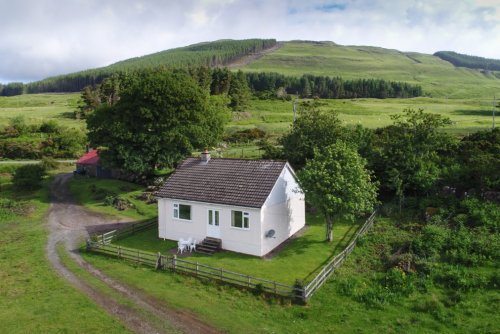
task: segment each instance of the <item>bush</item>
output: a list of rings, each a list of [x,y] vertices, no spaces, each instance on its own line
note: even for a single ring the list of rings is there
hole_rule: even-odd
[[[391,268],[386,274],[382,281],[382,285],[387,289],[393,293],[398,294],[403,296],[407,296],[411,294],[411,293],[415,291],[414,279],[414,275],[405,273],[404,271],[398,268]]]
[[[462,267],[458,266],[446,266],[441,269],[441,272],[437,274],[435,278],[437,282],[448,288],[461,291],[467,291],[473,289],[482,289],[488,287],[490,284],[490,278],[478,273],[474,273],[468,272]]]
[[[469,198],[461,201],[461,207],[465,209],[468,213],[468,218],[467,225],[471,227],[477,227],[484,226],[488,228],[492,231],[498,231],[500,222],[500,205],[493,203],[484,201],[474,198]]]
[[[39,188],[42,180],[45,175],[46,175],[46,171],[42,165],[38,164],[27,164],[29,165],[24,165],[16,169],[12,181],[15,187],[22,190],[31,190]]]
[[[54,159],[49,157],[45,157],[41,159],[40,165],[46,170],[54,170],[58,168],[59,166],[59,162],[58,162]]]
[[[5,218],[14,215],[25,215],[29,213],[30,211],[30,206],[28,202],[22,201],[16,201],[6,198],[0,198],[0,218]]]
[[[254,140],[261,139],[266,137],[266,132],[258,128],[253,128],[249,129],[238,131],[226,137],[225,140],[229,142],[249,142]]]
[[[414,243],[414,249],[417,254],[421,256],[428,257],[437,257],[441,252],[448,239],[448,229],[444,227],[436,225],[427,225],[422,228],[420,235],[416,239]]]

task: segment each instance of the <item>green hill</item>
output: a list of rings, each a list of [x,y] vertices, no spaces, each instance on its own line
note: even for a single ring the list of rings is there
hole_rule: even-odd
[[[262,71],[269,72],[276,72],[288,75],[300,76],[305,73],[317,75],[340,76],[346,79],[376,78],[388,80],[402,81],[421,85],[425,93],[435,97],[462,98],[492,97],[495,93],[500,95],[500,72],[483,72],[479,70],[457,67],[446,61],[432,55],[366,46],[344,46],[329,42],[294,42],[285,42],[282,47],[241,68],[243,71],[256,72]]]
[[[233,69],[241,69],[246,72],[272,72],[299,77],[305,74],[338,77],[348,80],[353,79],[383,79],[389,81],[398,81],[419,85],[423,88],[424,94],[433,97],[456,98],[490,98],[495,94],[500,95],[500,72],[458,67],[434,55],[365,46],[344,46],[329,42],[294,41],[278,43],[273,39],[251,39],[247,40],[224,40],[197,44],[185,47],[172,49],[141,57],[121,61],[106,67],[88,70],[49,78],[26,85],[28,93],[52,92],[78,92],[86,85],[98,83],[113,73],[135,69],[160,66],[182,67],[197,66],[228,66]]]
[[[117,72],[162,66],[177,67],[195,67],[204,66],[213,67],[226,65],[231,62],[244,56],[262,51],[271,48],[277,44],[276,40],[272,39],[249,39],[245,40],[222,40],[211,42],[205,42],[184,47],[167,50],[145,56],[133,58],[118,62],[108,66],[100,68],[87,70],[69,74],[52,77],[28,84],[26,88],[28,93],[59,92],[76,92],[81,90],[87,85],[93,85],[100,82],[105,78]]]

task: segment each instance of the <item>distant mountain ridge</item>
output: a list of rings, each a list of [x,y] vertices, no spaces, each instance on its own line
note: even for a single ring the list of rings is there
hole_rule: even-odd
[[[278,42],[274,39],[249,39],[247,40],[222,40],[211,42],[205,42],[120,61],[109,66],[53,77],[27,84],[25,89],[29,93],[54,92],[77,92],[87,85],[95,85],[114,73],[131,70],[161,66],[174,67],[197,67],[202,66],[215,67],[231,65],[246,72],[269,72],[300,77],[305,74],[319,76],[340,77],[351,80],[363,79],[379,79],[389,81],[397,81],[422,86],[425,93],[432,96],[463,97],[492,95],[500,90],[500,71],[490,67],[486,72],[481,68],[463,65],[455,60],[441,58],[450,55],[459,55],[458,59],[486,59],[442,51],[433,55],[367,46],[345,46],[327,41],[300,41]],[[256,53],[260,53],[259,57],[250,57]],[[246,61],[237,62],[245,57]],[[499,61],[493,60],[494,65]]]
[[[441,51],[434,53],[434,55],[459,67],[463,67],[475,69],[480,69],[489,70],[500,71],[500,60],[475,56],[472,56],[451,51]]]

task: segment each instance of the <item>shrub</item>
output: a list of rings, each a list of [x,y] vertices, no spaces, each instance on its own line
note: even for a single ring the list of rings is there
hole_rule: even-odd
[[[386,274],[382,281],[382,285],[387,289],[393,293],[398,294],[403,296],[407,296],[411,294],[411,293],[415,291],[414,279],[414,275],[405,273],[404,271],[398,268],[391,268]]]
[[[105,197],[104,202],[105,205],[114,207],[115,208],[120,211],[135,207],[133,203],[132,203],[127,199],[114,195],[109,195]]]
[[[49,121],[44,121],[40,126],[40,132],[48,134],[52,134],[57,133],[60,131],[60,127],[58,123],[56,121],[52,120],[47,120]]]
[[[417,254],[421,256],[428,257],[434,257],[438,256],[446,243],[448,238],[448,229],[444,227],[436,225],[427,225],[423,227],[421,232],[414,242],[414,249]]]
[[[381,307],[385,304],[395,300],[396,295],[388,289],[378,284],[374,284],[373,286],[366,289],[355,295],[355,299],[359,302],[361,302],[369,306],[376,307]]]
[[[43,178],[46,174],[46,171],[42,165],[38,164],[27,164],[29,165],[24,165],[16,169],[12,181],[15,187],[22,190],[32,190],[40,187],[41,182]]]
[[[498,231],[500,222],[500,205],[493,203],[484,201],[474,198],[469,198],[462,201],[461,205],[464,209],[468,211],[469,218],[466,224],[471,227],[477,227],[484,226],[488,228],[492,231]]]
[[[0,198],[0,218],[5,218],[14,215],[24,215],[28,214],[30,210],[30,206],[28,202],[22,201],[16,201],[6,198]]]
[[[441,272],[437,274],[435,278],[437,282],[448,288],[461,291],[467,291],[471,289],[484,288],[488,287],[490,282],[489,278],[479,273],[471,273],[466,271],[463,267],[457,266],[447,266],[442,268]]]
[[[235,132],[224,139],[227,141],[230,142],[249,142],[254,140],[261,139],[266,137],[266,132],[258,128],[250,128],[252,129],[247,129]]]
[[[54,159],[49,157],[43,157],[40,164],[45,170],[53,170],[58,168],[59,167],[59,163]]]

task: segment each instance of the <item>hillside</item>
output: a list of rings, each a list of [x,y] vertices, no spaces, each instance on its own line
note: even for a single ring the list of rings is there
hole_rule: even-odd
[[[114,73],[125,71],[162,66],[174,67],[179,68],[205,66],[211,67],[224,66],[232,61],[236,61],[243,57],[265,50],[275,47],[277,43],[275,39],[248,39],[246,40],[222,40],[211,42],[200,43],[184,47],[171,49],[148,55],[132,58],[115,63],[105,67],[87,70],[79,72],[47,78],[43,80],[28,84],[27,89],[28,93],[57,92],[74,92],[79,91],[87,85],[93,85],[100,82],[105,78]]]
[[[299,77],[306,74],[336,77],[340,76],[344,79],[379,79],[404,82],[422,86],[425,95],[433,97],[456,98],[489,98],[500,92],[500,72],[458,67],[434,55],[365,46],[344,46],[329,42],[294,41],[277,43],[274,39],[252,39],[248,40],[225,40],[203,43],[167,50],[153,54],[121,61],[109,66],[45,79],[27,85],[28,93],[51,92],[78,92],[86,85],[98,83],[104,78],[116,72],[142,68],[161,66],[181,67],[198,66],[227,66],[232,69],[240,69],[246,72],[272,72]]]
[[[376,78],[388,80],[402,81],[421,85],[425,93],[435,97],[461,98],[478,97],[485,97],[490,98],[496,93],[500,93],[500,73],[495,72],[483,73],[479,70],[457,67],[446,61],[432,55],[365,46],[344,46],[329,42],[305,42],[296,41],[284,43],[282,47],[274,52],[265,55],[251,64],[241,68],[243,71],[254,72],[276,72],[284,74],[298,76],[306,73],[318,75],[340,76],[346,79]]]

